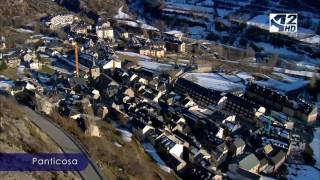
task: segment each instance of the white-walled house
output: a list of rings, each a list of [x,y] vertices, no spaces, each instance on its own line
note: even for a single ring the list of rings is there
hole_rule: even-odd
[[[103,67],[103,69],[110,69],[117,68],[121,68],[121,62],[116,60],[110,60],[110,61],[106,63]]]
[[[30,68],[30,69],[35,70],[39,70],[42,66],[42,64],[38,62],[33,62],[29,64]]]
[[[96,26],[96,33],[98,38],[105,39],[114,40],[114,31],[112,27],[111,27],[109,22],[107,22],[100,25]]]
[[[51,28],[49,29],[55,29],[66,26],[71,24],[76,20],[78,20],[78,17],[77,17],[72,14],[67,14],[65,15],[58,15],[51,18],[49,22],[45,23]]]
[[[183,153],[183,147],[185,147],[181,144],[175,144],[169,151],[169,153],[176,156],[181,158]]]
[[[245,142],[240,138],[236,138],[233,142],[231,146],[231,147],[233,150],[235,156],[238,156],[244,153],[245,146]]]

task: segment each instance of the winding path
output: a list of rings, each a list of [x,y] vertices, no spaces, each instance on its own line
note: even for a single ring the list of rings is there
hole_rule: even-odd
[[[86,169],[78,172],[82,179],[89,180],[101,180],[106,179],[100,171],[92,161],[83,147],[79,144],[77,140],[76,140],[60,127],[54,123],[44,117],[27,107],[22,105],[20,106],[21,110],[22,110],[28,114],[30,120],[55,141],[62,150],[63,152],[68,153],[82,153],[86,155],[89,160],[89,161],[88,165]]]

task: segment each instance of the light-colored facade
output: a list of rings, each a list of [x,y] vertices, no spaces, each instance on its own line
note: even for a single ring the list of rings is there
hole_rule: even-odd
[[[102,67],[104,68],[102,69],[108,69],[119,68],[123,67],[121,66],[121,62],[116,60],[112,60],[110,61]]]
[[[156,58],[161,58],[165,56],[165,52],[164,49],[152,49],[142,48],[144,49],[140,49],[139,54],[149,56],[158,57]]]
[[[252,173],[258,173],[259,168],[260,164],[260,162],[257,157],[253,154],[251,152],[251,154],[247,156],[239,162],[239,168],[243,169]]]
[[[52,18],[51,19],[47,24],[49,25],[50,29],[55,29],[66,26],[72,24],[75,20],[79,19],[77,17],[71,14],[67,14],[65,15],[59,15],[55,16]]]

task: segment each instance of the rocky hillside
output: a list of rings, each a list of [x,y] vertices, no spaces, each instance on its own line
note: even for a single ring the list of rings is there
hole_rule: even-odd
[[[66,12],[66,9],[57,5],[57,4],[50,0],[1,0],[0,7],[0,26],[19,26],[27,24],[41,17],[53,14]]]
[[[0,152],[5,153],[29,153],[48,152],[52,152],[57,153],[61,152],[60,148],[57,146],[55,142],[30,121],[27,114],[20,110],[19,105],[12,99],[6,98],[0,95]],[[68,177],[68,179],[80,179],[79,175],[69,172],[53,172],[40,172],[25,172],[23,173],[19,172],[14,173],[2,172],[0,174],[0,179],[64,179]]]
[[[116,14],[118,9],[122,6],[126,7],[126,3],[124,3],[124,0],[55,0],[56,3],[64,7],[70,11],[72,11],[76,13],[80,13],[94,20],[97,20],[98,16],[103,14],[110,17]]]
[[[91,20],[98,21],[99,15],[103,15],[109,17],[115,15],[120,7],[125,7],[122,9],[126,10],[127,8],[126,3],[124,3],[124,0],[54,0],[56,1],[50,0],[0,0],[0,37],[3,36],[6,38],[7,47],[11,48],[16,47],[16,44],[23,44],[26,39],[30,34],[16,32],[15,29],[26,26],[33,27],[36,33],[38,33],[39,27],[39,22],[40,18],[52,15],[68,13],[74,13],[79,15],[85,20],[93,21]]]
[[[124,0],[54,0],[56,1],[48,0],[0,0],[0,26],[16,26],[14,27],[25,25],[33,21],[45,16],[56,14],[71,12],[78,13],[82,15],[87,16],[90,18],[97,18],[97,15],[102,14],[109,16],[116,14],[117,10],[122,6],[126,7]]]

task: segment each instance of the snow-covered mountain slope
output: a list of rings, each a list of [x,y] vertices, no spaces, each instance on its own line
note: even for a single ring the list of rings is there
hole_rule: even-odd
[[[219,41],[224,44],[245,48],[249,45],[255,47],[256,52],[271,53],[266,51],[265,47],[261,47],[261,44],[270,44],[277,49],[281,48],[293,54],[299,54],[293,60],[311,62],[318,62],[320,57],[319,53],[320,35],[320,3],[310,0],[216,0],[157,0],[151,1],[158,5],[151,9],[147,8],[151,5],[145,5],[145,2],[151,2],[146,0],[131,0],[129,6],[131,11],[136,13],[140,18],[157,27],[157,24],[165,25],[165,30],[180,30],[187,36],[200,39],[205,39]],[[298,13],[298,33],[290,34],[286,33],[278,34],[273,34],[269,33],[269,13]]]

